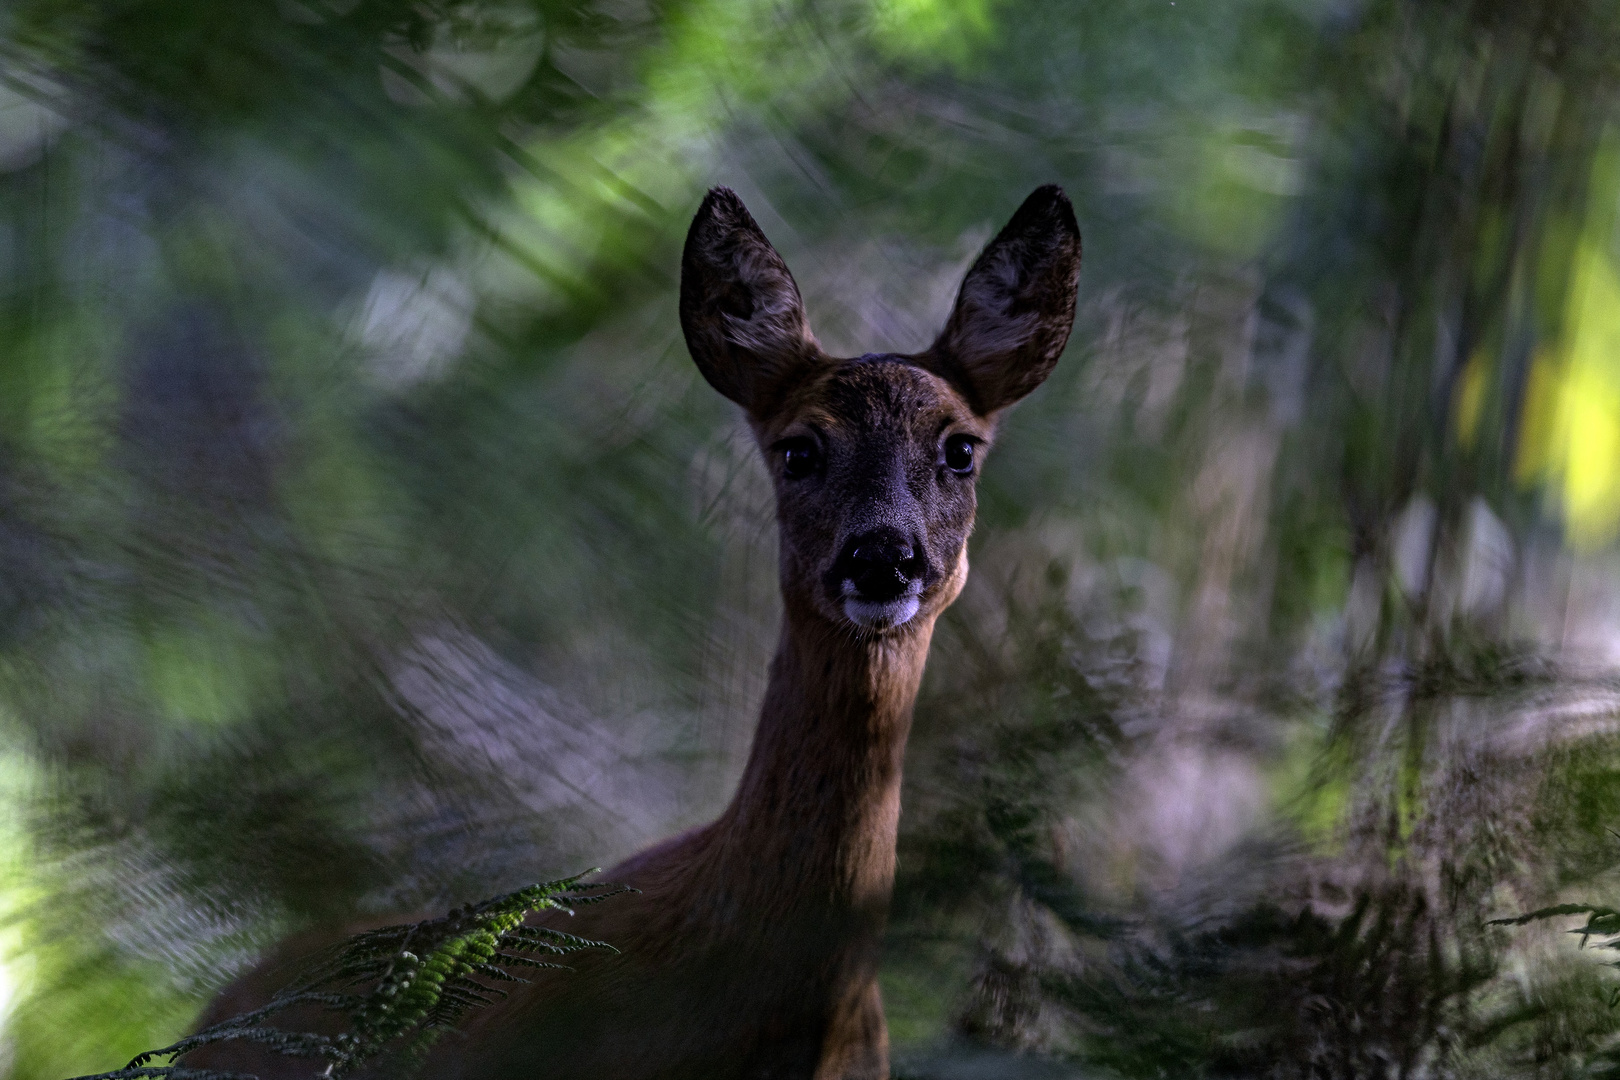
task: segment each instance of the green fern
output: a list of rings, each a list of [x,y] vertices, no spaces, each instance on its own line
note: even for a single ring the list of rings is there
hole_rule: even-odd
[[[1620,950],[1620,910],[1608,906],[1567,903],[1543,908],[1514,917],[1491,920],[1489,925],[1515,926],[1573,915],[1587,915],[1586,923],[1565,932],[1579,936],[1581,948],[1586,948],[1592,939],[1600,939],[1594,947],[1610,950]],[[1583,1075],[1599,1080],[1617,1080],[1620,1076],[1620,1045],[1611,1040],[1586,1058]],[[1597,999],[1612,1012],[1620,1007],[1620,989],[1609,983],[1593,988]],[[1609,961],[1604,966],[1620,968],[1620,961]]]
[[[1600,947],[1620,950],[1620,911],[1608,907],[1569,903],[1543,908],[1515,917],[1491,920],[1488,925],[1517,925],[1575,914],[1585,914],[1589,917],[1585,925],[1566,932],[1581,936],[1581,944],[1584,948],[1590,938],[1597,937],[1616,939],[1604,943]],[[1620,967],[1620,961],[1611,965]]]
[[[74,1080],[244,1080],[237,1074],[186,1068],[180,1063],[186,1054],[209,1044],[232,1041],[254,1042],[290,1057],[325,1059],[324,1076],[338,1078],[386,1053],[396,1058],[395,1076],[417,1064],[440,1035],[456,1026],[470,1011],[491,1004],[506,992],[483,981],[526,983],[508,968],[562,968],[554,959],[582,949],[613,946],[548,928],[524,925],[529,913],[550,909],[566,911],[635,889],[609,884],[580,884],[593,870],[568,878],[536,885],[460,908],[432,921],[381,928],[352,937],[316,960],[297,983],[277,993],[266,1006],[221,1022],[160,1049],[142,1053],[120,1069]],[[265,1023],[276,1014],[299,1005],[317,1005],[344,1015],[350,1029],[336,1036],[279,1029]]]

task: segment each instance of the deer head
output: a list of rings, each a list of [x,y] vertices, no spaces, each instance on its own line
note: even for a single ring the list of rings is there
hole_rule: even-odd
[[[863,635],[890,635],[928,624],[957,597],[966,578],[966,542],[975,517],[977,475],[1002,412],[1037,387],[1051,371],[1069,338],[1082,243],[1069,200],[1058,186],[1045,186],[1032,193],[966,273],[948,323],[928,351],[908,355],[882,353],[841,360],[823,352],[810,329],[798,288],[783,261],[733,191],[716,187],[704,200],[689,231],[682,260],[680,315],[690,353],[709,384],[745,409],[776,486],[782,589],[790,616],[818,618]]]

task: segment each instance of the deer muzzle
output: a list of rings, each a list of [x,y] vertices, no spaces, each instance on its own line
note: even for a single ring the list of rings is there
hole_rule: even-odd
[[[845,614],[851,621],[865,628],[881,630],[902,625],[916,615],[928,575],[927,561],[921,545],[894,529],[884,528],[866,532],[848,539],[834,565],[831,577]]]

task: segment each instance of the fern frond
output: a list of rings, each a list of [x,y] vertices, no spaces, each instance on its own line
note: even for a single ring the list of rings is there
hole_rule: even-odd
[[[1583,949],[1591,937],[1620,938],[1620,911],[1609,907],[1571,903],[1546,907],[1515,917],[1493,920],[1487,925],[1521,925],[1526,923],[1575,914],[1586,914],[1588,918],[1585,925],[1566,932],[1580,936]],[[1606,948],[1620,947],[1620,943],[1609,941],[1600,946]]]
[[[186,1068],[182,1063],[186,1053],[227,1040],[252,1042],[287,1056],[325,1058],[329,1064],[324,1076],[337,1078],[388,1054],[394,1075],[402,1075],[421,1062],[436,1040],[475,1010],[497,1003],[507,992],[479,981],[475,976],[503,982],[527,983],[506,969],[516,967],[567,969],[529,954],[562,955],[585,949],[614,949],[606,943],[524,923],[529,914],[546,910],[566,911],[636,890],[605,883],[582,883],[596,869],[457,908],[437,919],[376,929],[351,937],[313,960],[294,984],[279,992],[264,1006],[221,1022],[160,1049],[140,1053],[122,1069],[73,1080],[251,1080],[239,1074]],[[346,1017],[350,1029],[335,1036],[270,1027],[263,1022],[289,1008],[316,1004]]]

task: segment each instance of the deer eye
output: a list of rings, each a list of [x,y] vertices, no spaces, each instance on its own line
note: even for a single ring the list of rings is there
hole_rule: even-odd
[[[804,479],[815,472],[819,463],[819,451],[814,441],[806,436],[785,440],[777,446],[782,466],[783,475],[790,480]]]
[[[949,470],[960,475],[967,475],[973,471],[975,456],[975,442],[970,436],[956,435],[946,441],[944,451],[944,464]]]

